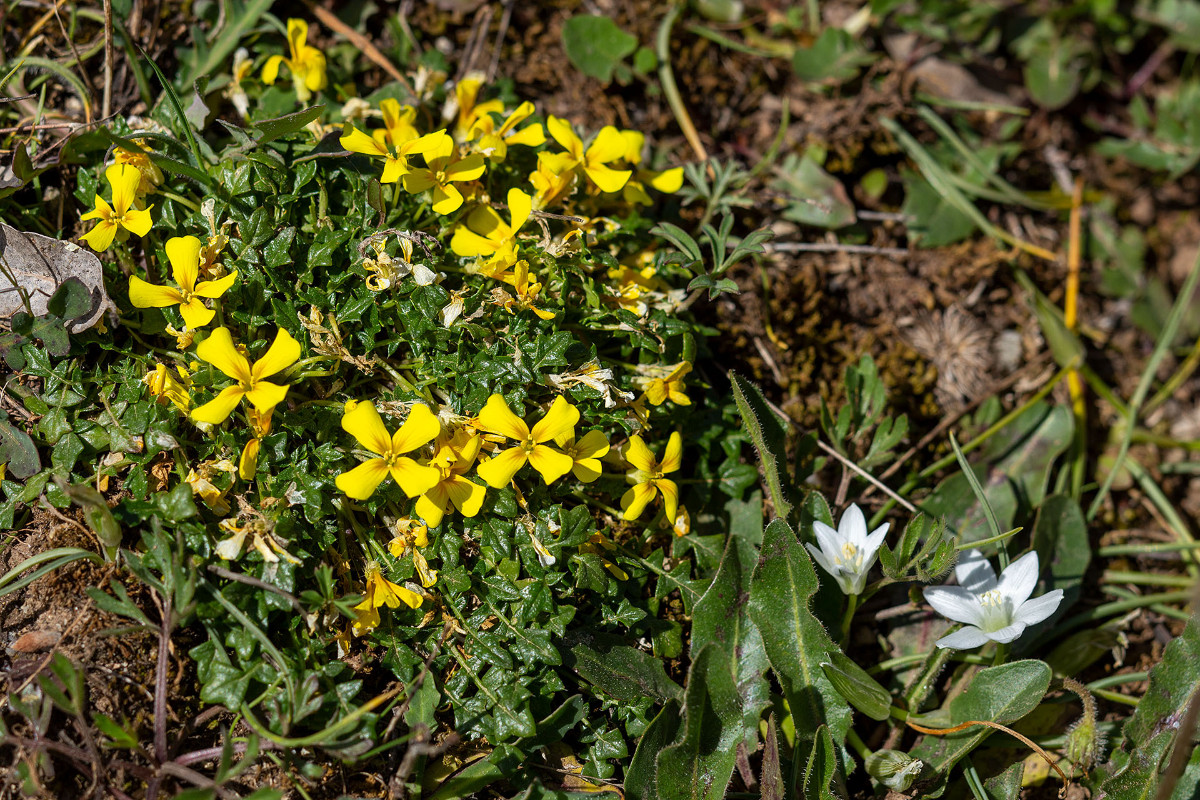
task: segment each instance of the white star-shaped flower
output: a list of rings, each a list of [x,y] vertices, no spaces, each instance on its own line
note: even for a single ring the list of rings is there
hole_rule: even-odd
[[[938,612],[953,621],[962,623],[967,626],[935,642],[939,648],[971,649],[992,641],[1003,644],[1015,641],[1029,626],[1045,620],[1058,608],[1064,595],[1060,588],[1031,600],[1030,596],[1036,585],[1039,573],[1039,560],[1036,552],[1030,552],[1009,564],[998,578],[989,561],[975,548],[964,553],[955,570],[959,586],[928,587],[923,590],[926,601]]]
[[[820,521],[813,522],[819,549],[810,544],[804,544],[815,561],[836,580],[843,592],[848,595],[857,595],[862,593],[866,584],[866,579],[891,523],[885,523],[868,535],[866,522],[863,512],[853,503],[843,514],[837,530]]]

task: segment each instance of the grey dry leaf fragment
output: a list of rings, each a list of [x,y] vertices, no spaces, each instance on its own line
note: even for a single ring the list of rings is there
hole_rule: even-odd
[[[77,333],[94,326],[111,303],[104,287],[101,262],[94,254],[73,243],[18,230],[0,222],[0,320],[7,320],[18,312],[25,311],[35,316],[45,316],[48,312],[47,303],[62,284],[72,277],[78,279],[89,292],[90,308],[67,325],[68,332]]]

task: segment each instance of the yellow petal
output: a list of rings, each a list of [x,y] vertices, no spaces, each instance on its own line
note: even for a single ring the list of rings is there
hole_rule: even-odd
[[[197,284],[194,291],[197,296],[213,299],[221,297],[233,284],[236,280],[238,276],[238,272],[234,271],[216,281],[204,281]]]
[[[352,498],[362,500],[369,498],[387,475],[389,471],[385,461],[380,458],[366,461],[349,471],[341,474],[334,480],[337,488]]]
[[[388,157],[389,153],[387,149],[368,134],[358,129],[351,129],[340,137],[339,142],[344,149],[353,152],[376,157]]]
[[[307,39],[308,27],[306,22],[302,19],[290,18],[287,23],[287,35],[289,47],[293,55],[299,54],[305,44]]]
[[[440,483],[429,490],[416,500],[415,511],[426,523],[430,527],[435,527],[439,525],[444,517],[446,508],[449,502],[449,493],[445,483]]]
[[[414,194],[418,194],[427,190],[435,185],[435,179],[433,173],[427,169],[411,169],[403,175],[403,184],[405,191]]]
[[[656,491],[652,484],[637,484],[625,492],[621,500],[621,506],[623,510],[623,519],[628,520],[637,519],[642,513],[649,502],[654,498]]]
[[[663,379],[655,379],[647,383],[645,389],[645,394],[648,401],[653,405],[658,406],[663,404],[666,400],[668,396],[667,386]]]
[[[113,214],[113,210],[103,198],[98,195],[94,195],[94,209],[86,213],[81,216],[81,221],[85,221],[93,219],[101,219],[108,220]]]
[[[440,423],[437,418],[425,404],[415,404],[404,423],[391,438],[391,452],[395,454],[408,453],[429,442],[436,438],[441,431]],[[423,490],[413,494],[422,494]]]
[[[593,430],[588,432],[576,442],[573,449],[577,459],[590,459],[603,457],[609,452],[610,444],[605,434],[598,430]]]
[[[632,435],[625,454],[626,461],[636,469],[648,472],[654,471],[657,465],[655,457],[639,435]]]
[[[664,501],[664,511],[667,520],[673,523],[676,518],[676,514],[678,506],[679,494],[678,488],[675,482],[668,479],[660,479],[654,482],[656,487],[662,494]]]
[[[255,381],[275,374],[295,363],[300,357],[301,349],[299,344],[286,329],[280,327],[272,344],[265,354],[252,366],[252,374]]]
[[[215,367],[229,377],[240,382],[249,383],[252,378],[250,366],[245,357],[240,354],[234,346],[229,330],[220,326],[195,348],[197,357]]]
[[[252,389],[246,393],[247,398],[255,408],[261,411],[266,411],[275,407],[284,399],[288,391],[288,386],[259,380],[255,382]]]
[[[485,488],[461,476],[454,476],[445,482],[448,487],[449,497],[461,514],[466,517],[474,517],[480,510],[486,494]]]
[[[261,79],[265,85],[273,85],[277,80],[279,69],[284,60],[283,56],[279,55],[274,55],[269,57],[262,70]]]
[[[106,169],[105,175],[112,188],[112,206],[117,216],[122,215],[131,208],[137,196],[137,189],[141,180],[140,172],[134,167],[124,164],[113,164]]]
[[[403,603],[412,609],[416,609],[420,607],[422,603],[422,597],[418,594],[395,584],[391,584],[395,593]]]
[[[572,433],[580,418],[580,413],[577,408],[569,403],[562,395],[556,397],[546,414],[534,427],[531,435],[535,442],[542,443],[547,442]]]
[[[149,212],[153,208],[153,204],[143,209],[138,209],[130,208],[125,212],[124,219],[122,226],[139,237],[145,236],[149,232],[152,227],[153,221]]]
[[[406,142],[401,146],[400,151],[403,155],[422,154],[425,158],[427,163],[432,159],[447,157],[453,153],[454,147],[454,140],[442,129]]]
[[[574,460],[565,454],[543,444],[538,444],[529,454],[529,462],[542,476],[547,485],[560,478],[572,470],[575,464]]]
[[[650,185],[660,192],[667,193],[676,193],[682,186],[684,172],[682,167],[677,167],[657,173],[649,181]]]
[[[324,89],[327,85],[326,62],[325,55],[316,48],[306,47],[302,57],[305,63],[307,70],[305,77],[305,84],[308,89],[314,92]]]
[[[447,180],[459,182],[474,180],[480,177],[485,172],[486,162],[482,155],[474,153],[449,165],[445,171]]]
[[[624,142],[625,150],[622,157],[628,162],[632,164],[636,164],[641,162],[643,148],[645,141],[645,137],[643,133],[633,130],[624,130],[619,132]]]
[[[180,304],[180,312],[187,328],[194,330],[205,326],[212,321],[215,315],[215,311],[206,307],[202,301],[196,297],[192,297],[188,302]]]
[[[660,467],[661,473],[668,473],[677,471],[681,467],[682,445],[680,432],[676,431],[671,434]]]
[[[464,201],[460,191],[451,184],[433,186],[432,208],[438,215],[448,215],[459,209]]]
[[[118,227],[116,224],[102,220],[89,231],[80,237],[96,252],[102,252],[108,249],[113,243]]]
[[[613,126],[605,126],[598,133],[586,152],[586,160],[592,164],[605,164],[623,158],[628,150],[626,140],[618,129]]]
[[[520,145],[524,146],[535,147],[539,146],[545,143],[546,137],[541,124],[535,123],[511,134],[505,139],[505,143],[510,146]]]
[[[131,276],[129,286],[129,300],[136,308],[161,308],[182,303],[183,297],[179,291],[170,287],[154,285],[147,282],[136,276]]]
[[[354,437],[364,448],[380,455],[390,455],[392,446],[392,439],[373,403],[368,401],[358,403],[351,407],[349,403],[341,421],[343,429]]]
[[[174,279],[176,283],[180,288],[189,292],[194,292],[198,275],[200,256],[202,245],[199,238],[192,236],[170,238],[165,245],[165,250],[171,265]]]
[[[391,475],[408,497],[415,497],[423,494],[439,483],[441,476],[440,471],[435,467],[421,465],[410,458],[402,457],[395,460],[391,469]]]
[[[581,140],[574,132],[569,122],[563,119],[550,115],[545,126],[552,138],[568,151],[574,159],[579,160],[583,159],[583,145]]]
[[[508,485],[519,470],[523,467],[527,460],[526,452],[518,447],[513,447],[500,453],[477,466],[477,474],[494,488],[502,488]]]
[[[530,434],[528,426],[510,410],[501,394],[496,393],[491,395],[478,416],[479,425],[486,431],[499,434],[518,441],[523,441],[529,438]],[[506,479],[501,485],[508,484]]]
[[[194,421],[212,424],[218,424],[224,421],[236,407],[245,393],[237,384],[223,390],[211,401],[191,411],[191,417]]]
[[[383,184],[397,183],[408,171],[407,161],[402,157],[395,157],[387,155],[383,172],[380,181]]]
[[[241,479],[247,481],[252,480],[256,471],[261,442],[259,438],[253,438],[247,442],[239,459],[238,470],[238,474]]]
[[[532,197],[518,188],[509,189],[507,199],[511,215],[510,231],[513,235],[523,226],[530,216],[532,209]]]
[[[610,193],[619,191],[629,179],[632,174],[631,170],[615,170],[598,163],[590,163],[583,169],[594,184],[604,192]]]
[[[572,470],[573,475],[579,480],[584,483],[591,483],[598,479],[602,474],[602,466],[600,460],[596,458],[588,458],[586,459],[577,459],[574,464]]]
[[[475,257],[494,254],[499,247],[499,243],[483,236],[471,230],[466,226],[460,224],[455,228],[450,245],[452,252],[462,257]]]

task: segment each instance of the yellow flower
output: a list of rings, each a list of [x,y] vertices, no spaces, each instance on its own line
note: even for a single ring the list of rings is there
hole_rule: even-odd
[[[221,472],[230,473],[236,469],[228,460],[223,459],[219,461],[204,461],[191,468],[185,480],[195,496],[199,496],[202,501],[218,514],[223,515],[228,513],[230,509],[229,503],[224,498],[225,491],[217,487],[211,480]]]
[[[191,377],[183,367],[176,367],[177,378],[166,365],[159,363],[153,371],[144,376],[143,381],[149,388],[151,395],[161,399],[157,402],[164,403],[168,401],[183,413],[187,414],[190,408],[190,400],[189,391],[191,387]]]
[[[523,260],[517,262],[512,273],[497,276],[513,286],[517,297],[513,298],[501,293],[506,298],[503,302],[504,307],[511,313],[515,313],[514,309],[531,311],[543,320],[549,320],[555,317],[554,313],[536,307],[537,298],[543,287],[529,271],[528,262]]]
[[[435,527],[440,524],[452,504],[464,517],[473,517],[480,511],[485,495],[484,487],[463,477],[477,459],[482,439],[461,427],[453,436],[440,438],[431,465],[439,471],[439,481],[416,500],[415,511],[429,525]]]
[[[465,77],[455,85],[455,97],[458,108],[457,118],[455,128],[455,140],[464,141],[468,139],[475,124],[481,118],[489,118],[491,112],[503,112],[503,103],[497,99],[489,100],[482,103],[477,103],[478,95],[483,83],[478,77]]]
[[[673,194],[681,189],[683,178],[683,167],[677,167],[659,172],[638,167],[635,178],[630,179],[623,189],[623,196],[626,201],[637,204],[650,205],[652,201],[645,189],[646,183],[662,193]],[[645,136],[640,131],[624,130],[620,132],[626,145],[625,160],[630,164],[636,166],[641,164]]]
[[[631,436],[625,458],[634,469],[627,474],[627,481],[634,484],[621,498],[624,519],[631,520],[638,518],[656,495],[662,493],[666,518],[673,522],[676,518],[679,494],[678,488],[675,482],[663,476],[679,470],[681,464],[682,448],[681,435],[673,431],[668,441],[661,464],[638,435]]]
[[[669,374],[664,377],[652,378],[645,383],[644,391],[647,399],[652,405],[657,406],[661,405],[668,399],[679,405],[690,405],[691,401],[685,393],[684,377],[693,369],[690,361],[683,361],[673,367]]]
[[[134,208],[134,204],[137,199],[137,190],[142,180],[140,170],[125,164],[115,164],[107,168],[105,175],[112,189],[113,202],[111,206],[97,194],[94,199],[95,209],[81,216],[81,220],[98,219],[98,223],[87,233],[80,237],[99,253],[109,248],[119,233],[124,239],[129,231],[140,237],[146,235],[152,227],[152,219],[149,212],[153,205],[143,209]]]
[[[579,411],[561,396],[556,397],[546,414],[532,429],[509,409],[502,395],[492,394],[477,419],[480,429],[515,440],[517,445],[501,452],[479,466],[476,472],[493,488],[503,488],[528,461],[541,474],[547,485],[571,471],[574,465],[573,458],[545,444],[560,438],[571,436],[580,416]]]
[[[347,150],[385,160],[384,170],[380,179],[380,183],[395,183],[408,173],[408,156],[447,146],[453,148],[453,142],[443,129],[429,134],[394,144],[388,135],[376,137],[354,128],[348,128],[340,138],[340,145]]]
[[[485,172],[485,163],[483,157],[476,153],[461,159],[454,159],[454,141],[447,136],[436,147],[421,153],[427,164],[427,168],[411,168],[402,176],[405,191],[415,194],[433,189],[432,208],[437,214],[446,215],[458,209],[464,201],[462,194],[453,183],[476,180]]]
[[[512,266],[517,260],[516,234],[528,219],[532,208],[531,197],[516,187],[508,191],[507,199],[511,217],[509,223],[505,223],[497,212],[489,206],[481,206],[472,211],[465,224],[456,226],[450,246],[455,254],[464,257],[477,257],[484,261],[485,268],[490,275]]]
[[[216,398],[193,411],[191,417],[194,421],[212,424],[224,422],[245,395],[254,408],[260,411],[271,409],[284,399],[289,387],[264,380],[294,364],[300,358],[300,345],[285,329],[280,328],[273,343],[262,357],[252,365],[234,345],[228,328],[220,327],[196,347],[196,355],[238,383],[221,391]]]
[[[367,563],[364,595],[364,600],[353,608],[356,613],[352,626],[357,635],[378,627],[380,620],[378,609],[384,606],[397,609],[402,603],[413,609],[419,608],[422,602],[422,596],[388,580],[382,576],[378,563],[373,561]]]
[[[139,184],[137,190],[137,195],[144,195],[154,192],[157,186],[161,184],[164,178],[162,171],[149,157],[151,150],[145,143],[140,140],[136,142],[140,149],[136,151],[131,151],[121,147],[115,147],[114,154],[114,164],[131,166],[139,171]]]
[[[259,411],[252,408],[247,411],[247,416],[253,436],[244,447],[238,463],[238,474],[241,479],[247,481],[252,480],[257,468],[258,456],[262,440],[270,431],[274,408],[270,408],[264,411]]]
[[[236,270],[218,281],[197,281],[200,263],[201,241],[193,236],[170,238],[166,243],[165,248],[178,289],[153,285],[136,276],[130,277],[129,300],[136,308],[163,307],[178,305],[185,324],[190,330],[209,324],[215,315],[215,311],[205,306],[201,298],[216,299],[223,295],[232,285],[238,276]]]
[[[534,113],[534,105],[530,102],[526,101],[510,114],[498,128],[491,114],[483,114],[474,122],[468,135],[468,140],[476,142],[475,149],[489,159],[495,162],[505,161],[508,147],[516,145],[535,147],[545,143],[545,136],[542,125],[538,123],[533,123],[519,130],[515,130],[516,126]]]
[[[569,153],[549,153],[545,151],[538,153],[538,167],[529,177],[530,181],[535,190],[533,208],[542,209],[554,202],[561,200],[570,194],[573,189],[575,181],[575,162]]]
[[[576,441],[573,435],[561,437],[555,441],[573,461],[572,473],[580,482],[589,483],[598,479],[602,473],[600,459],[609,452],[610,446],[606,436],[598,430],[592,430]]]
[[[405,455],[433,440],[440,431],[440,422],[425,404],[415,404],[404,423],[394,434],[389,434],[372,402],[347,402],[341,426],[364,447],[379,456],[368,460],[351,470],[338,476],[335,482],[338,488],[352,498],[362,500],[369,498],[378,486],[389,474],[410,498],[422,494],[438,483],[440,473],[436,468],[421,465]]]
[[[595,186],[604,192],[615,192],[621,190],[632,174],[631,170],[616,170],[606,165],[624,157],[627,149],[626,143],[620,132],[614,126],[606,126],[600,130],[591,144],[585,149],[582,140],[576,135],[568,121],[551,115],[547,122],[547,129],[552,137],[567,150],[572,160]]]
[[[269,58],[263,68],[262,79],[265,84],[273,85],[276,81],[281,63],[287,65],[292,74],[298,100],[305,103],[310,97],[312,93],[323,89],[327,86],[326,65],[326,56],[318,49],[306,44],[308,29],[307,23],[299,19],[289,19],[287,25],[287,35],[290,58],[275,54]]]

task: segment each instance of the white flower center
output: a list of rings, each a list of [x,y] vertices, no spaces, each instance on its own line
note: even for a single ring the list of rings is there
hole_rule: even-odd
[[[1011,625],[1013,620],[1013,610],[1011,598],[996,590],[990,590],[978,596],[983,612],[983,618],[980,627],[985,633],[991,633]]]
[[[842,544],[842,550],[841,555],[836,558],[836,564],[844,571],[850,573],[856,573],[861,572],[863,559],[862,554],[857,546],[849,542]]]

